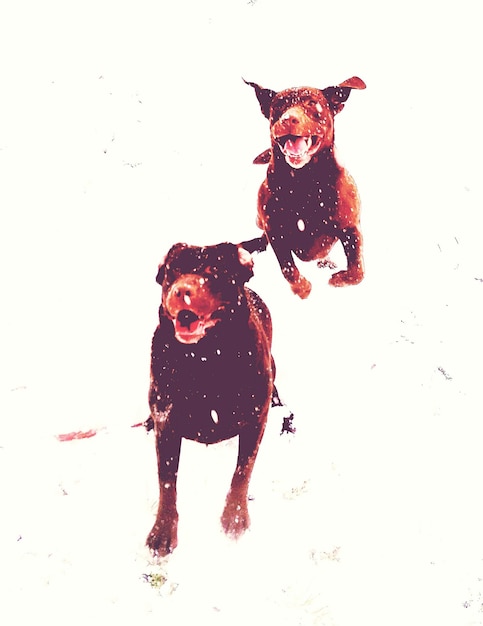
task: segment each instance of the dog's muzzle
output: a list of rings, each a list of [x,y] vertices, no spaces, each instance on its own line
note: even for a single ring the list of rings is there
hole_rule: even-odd
[[[206,279],[197,275],[187,275],[178,279],[168,288],[164,303],[164,310],[173,322],[176,339],[182,343],[190,344],[196,343],[205,336],[207,330],[215,325],[219,320],[219,313],[223,306],[219,299],[210,292]]]
[[[311,160],[312,156],[319,151],[323,144],[323,138],[316,135],[305,136],[289,135],[285,135],[276,139],[276,140],[284,156],[287,163],[294,169],[299,169],[306,165]]]

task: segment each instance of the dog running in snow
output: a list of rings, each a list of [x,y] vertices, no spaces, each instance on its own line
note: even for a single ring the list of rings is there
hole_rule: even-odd
[[[337,161],[334,144],[334,116],[342,110],[352,90],[366,88],[365,83],[359,77],[353,77],[340,84],[322,89],[307,87],[291,88],[278,92],[264,88],[255,83],[244,81],[254,88],[263,114],[270,122],[271,148],[265,151],[253,161],[257,164],[268,164],[267,175],[259,190],[257,224],[265,233],[267,241],[261,243],[260,250],[270,242],[278,261],[283,275],[289,283],[293,292],[302,298],[308,297],[312,284],[301,274],[294,261],[294,254],[302,261],[318,260],[318,266],[336,269],[327,256],[337,239],[341,242],[347,259],[347,268],[334,273],[328,283],[337,287],[357,284],[363,279],[364,273],[360,224],[360,200],[354,180]]]
[[[279,400],[274,384],[275,367],[271,352],[272,326],[269,310],[260,297],[245,285],[253,274],[253,262],[250,252],[241,244],[223,243],[212,246],[198,247],[180,243],[173,245],[158,268],[157,281],[162,287],[159,321],[152,340],[151,363],[151,380],[149,393],[150,417],[145,424],[147,428],[154,428],[159,480],[159,501],[156,519],[146,543],[156,555],[165,556],[174,550],[177,544],[178,513],[176,503],[176,483],[182,437],[207,444],[218,442],[239,435],[238,460],[221,518],[222,526],[227,535],[237,538],[249,527],[250,522],[247,503],[249,482],[266,423],[270,404],[277,405]],[[248,248],[256,244],[246,241]]]

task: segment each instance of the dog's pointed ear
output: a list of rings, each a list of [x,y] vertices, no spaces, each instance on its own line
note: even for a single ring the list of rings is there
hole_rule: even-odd
[[[277,92],[270,89],[263,88],[257,84],[252,82],[247,81],[243,79],[246,84],[254,88],[256,93],[256,96],[259,102],[263,114],[268,120],[270,117],[270,108],[273,97],[275,96]]]
[[[187,244],[183,243],[174,244],[161,260],[158,266],[158,271],[156,277],[156,282],[161,285],[164,279],[168,258],[177,252],[187,247]]]
[[[339,113],[344,107],[344,103],[347,101],[352,89],[365,89],[366,87],[365,83],[358,77],[353,77],[346,80],[342,83],[336,86],[328,87],[322,90],[323,93],[334,113],[335,114]]]

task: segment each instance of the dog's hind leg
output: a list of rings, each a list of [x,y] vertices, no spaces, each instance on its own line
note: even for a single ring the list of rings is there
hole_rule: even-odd
[[[328,256],[337,240],[337,237],[326,235],[320,235],[316,242],[310,249],[307,254],[300,257],[305,261],[316,260],[318,268],[336,269],[336,265]]]

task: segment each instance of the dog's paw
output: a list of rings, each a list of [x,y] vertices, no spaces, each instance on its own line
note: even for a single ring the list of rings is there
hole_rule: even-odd
[[[341,287],[348,286],[357,284],[361,282],[363,278],[363,273],[359,271],[355,272],[344,270],[333,274],[329,281],[330,286]]]
[[[311,291],[312,287],[311,282],[302,276],[294,282],[290,283],[293,293],[303,299],[306,299],[309,295]]]
[[[222,527],[226,535],[236,540],[250,527],[250,518],[246,504],[244,505],[238,505],[227,503],[221,518]]]
[[[146,544],[155,556],[163,557],[168,555],[173,552],[177,545],[177,530],[178,518],[176,517],[172,520],[161,520],[161,522],[156,521],[146,540]]]
[[[323,258],[325,259],[319,259],[317,262],[317,266],[318,268],[327,269],[333,270],[337,268],[337,265],[332,261],[328,258]]]

